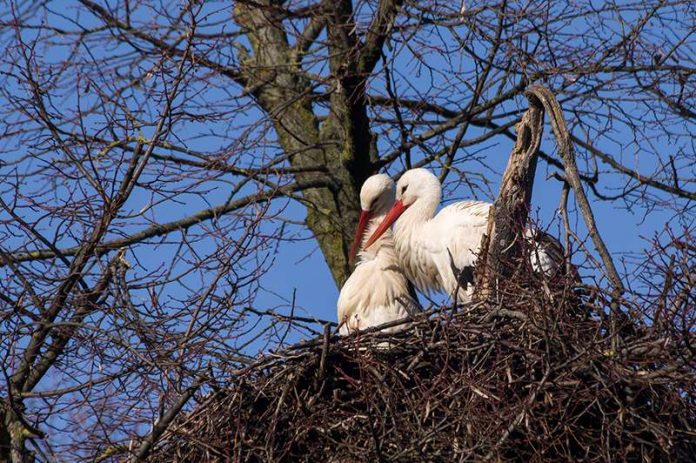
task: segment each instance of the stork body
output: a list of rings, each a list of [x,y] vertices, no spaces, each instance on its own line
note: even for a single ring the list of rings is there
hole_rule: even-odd
[[[391,231],[387,230],[369,248],[359,253],[359,263],[342,288],[337,303],[338,320],[341,325],[340,333],[344,334],[397,320],[401,320],[418,311],[420,306],[407,278],[400,266]],[[394,203],[394,182],[386,175],[380,174],[371,177],[365,182],[361,190],[361,205],[362,211],[351,255],[370,236],[374,233]],[[386,333],[405,329],[409,324],[402,324],[384,329]]]
[[[445,291],[450,296],[456,295],[457,302],[466,302],[470,300],[473,286],[463,284],[452,268],[463,269],[474,267],[486,227],[491,204],[478,201],[461,201],[445,207],[435,216],[435,212],[441,200],[441,186],[439,180],[427,169],[413,169],[405,172],[397,184],[396,202],[383,221],[365,245],[369,249],[380,235],[387,232],[392,223],[396,222],[394,228],[394,238],[401,265],[406,275],[421,292]],[[538,271],[549,272],[558,267],[556,256],[542,244],[531,259],[533,268]],[[533,242],[537,232],[528,229],[527,236]]]

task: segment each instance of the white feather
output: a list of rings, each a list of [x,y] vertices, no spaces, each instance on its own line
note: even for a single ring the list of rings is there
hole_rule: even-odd
[[[408,280],[399,265],[399,261],[394,246],[393,234],[389,230],[367,250],[360,253],[360,261],[342,288],[337,303],[338,320],[341,324],[340,333],[344,334],[398,320],[406,319],[409,315],[407,309],[419,306],[409,293]],[[361,204],[364,211],[372,205],[374,214],[367,228],[364,238],[370,237],[394,202],[394,182],[385,175],[376,175],[368,179],[361,190]],[[385,332],[393,332],[405,329],[410,325],[406,323],[384,329]]]
[[[443,291],[450,296],[457,292],[456,298],[458,302],[466,302],[470,300],[473,288],[462,290],[451,267],[450,252],[456,267],[460,269],[467,266],[473,266],[477,259],[482,237],[486,230],[491,204],[477,201],[461,201],[445,207],[436,215],[434,215],[441,198],[441,187],[437,178],[430,172],[425,169],[413,169],[406,172],[397,183],[397,199],[402,201],[407,208],[397,221],[394,228],[394,238],[399,259],[406,275],[421,292]],[[529,230],[526,235],[532,243],[540,242],[530,260],[534,269],[548,274],[558,268],[561,263],[553,252],[546,252],[550,245],[534,239],[537,233]]]

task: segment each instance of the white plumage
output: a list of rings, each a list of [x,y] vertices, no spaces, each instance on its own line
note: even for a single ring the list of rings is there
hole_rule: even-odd
[[[417,299],[409,292],[409,283],[399,264],[391,231],[387,230],[378,239],[374,240],[370,249],[360,252],[357,266],[342,288],[337,303],[338,320],[341,325],[339,332],[344,334],[397,320],[403,319],[420,308]],[[360,195],[362,211],[351,254],[361,245],[365,238],[374,232],[394,203],[395,192],[394,183],[387,175],[379,174],[371,177],[364,183]],[[383,330],[387,333],[406,329],[409,325],[405,323]]]
[[[452,268],[452,263],[459,269],[474,266],[486,226],[491,204],[478,201],[461,201],[445,207],[435,216],[435,212],[441,200],[441,186],[438,178],[426,169],[413,169],[406,172],[397,183],[396,202],[383,221],[366,243],[367,248],[374,245],[382,233],[386,233],[395,220],[394,238],[401,265],[407,277],[422,292],[444,291],[449,295],[455,295],[458,302],[470,301],[473,287],[462,288]],[[537,239],[537,232],[528,229],[527,236],[530,242],[542,242],[531,259],[533,268],[548,273],[559,267],[556,247]]]

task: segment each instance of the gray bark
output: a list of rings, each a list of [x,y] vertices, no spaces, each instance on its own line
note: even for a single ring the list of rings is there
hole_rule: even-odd
[[[510,279],[518,267],[522,253],[522,244],[531,201],[533,184],[543,129],[544,110],[540,101],[533,95],[527,94],[530,106],[517,126],[517,140],[509,159],[503,178],[500,191],[489,216],[487,232],[484,237],[479,258],[484,264],[477,267],[477,285],[481,297],[491,297],[496,293],[499,283]]]

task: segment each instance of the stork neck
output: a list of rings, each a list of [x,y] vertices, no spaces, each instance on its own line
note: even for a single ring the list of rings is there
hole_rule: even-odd
[[[372,236],[386,216],[386,212],[379,215],[373,216],[368,225],[362,241],[360,256],[362,261],[377,257],[379,254],[383,254],[391,252],[393,255],[394,243],[393,235],[391,230],[386,230],[366,251],[364,248],[366,241]]]
[[[410,229],[419,227],[431,220],[434,216],[440,201],[440,196],[439,192],[431,192],[432,194],[425,195],[418,199],[409,207],[406,210],[397,221],[395,225],[395,233],[397,234],[405,229]]]

